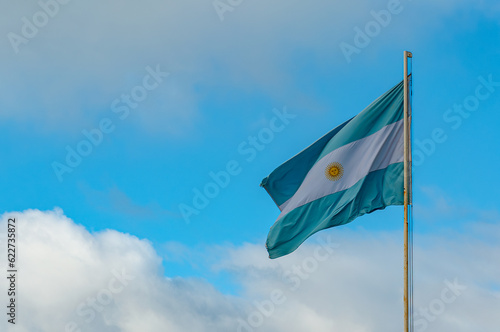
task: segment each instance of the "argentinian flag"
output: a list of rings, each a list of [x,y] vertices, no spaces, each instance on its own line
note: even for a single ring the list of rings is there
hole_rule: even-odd
[[[403,117],[404,89],[402,81],[376,100],[359,114],[331,131],[307,148],[277,168],[267,177],[261,183],[278,206],[281,213],[269,232],[266,245],[271,259],[291,253],[310,236],[320,230],[348,223],[357,217],[384,208],[389,205],[403,205]]]

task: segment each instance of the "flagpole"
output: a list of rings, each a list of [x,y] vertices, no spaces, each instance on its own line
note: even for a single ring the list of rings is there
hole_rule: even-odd
[[[404,50],[404,332],[410,332],[410,313],[409,290],[409,242],[408,244],[409,236],[408,227],[409,205],[409,199],[411,187],[410,156],[410,130],[409,105],[409,91],[408,68],[408,58],[412,58],[412,53]]]

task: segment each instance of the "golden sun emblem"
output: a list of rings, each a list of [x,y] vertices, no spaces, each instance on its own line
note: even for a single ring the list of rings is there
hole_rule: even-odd
[[[336,181],[342,178],[344,171],[343,167],[340,163],[336,162],[332,162],[327,166],[325,170],[325,174],[328,179],[332,181]]]

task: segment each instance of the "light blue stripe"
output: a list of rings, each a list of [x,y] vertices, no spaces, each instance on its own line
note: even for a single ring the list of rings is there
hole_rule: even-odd
[[[304,150],[275,169],[269,176],[262,180],[261,186],[265,188],[278,207],[292,197],[299,188],[308,172],[317,161],[319,156],[328,142],[335,135],[352,119],[350,119],[337,127],[328,133]]]
[[[278,207],[291,198],[299,188],[307,174],[314,164],[324,156],[339,147],[355,141],[372,134],[376,132],[385,126],[400,120],[403,116],[403,81],[385,93],[355,117],[345,122],[331,131],[315,142],[310,146],[274,170],[269,176],[262,180],[261,186],[265,188]]]
[[[324,197],[306,204],[291,211],[282,217],[271,227],[266,244],[270,258],[277,258],[289,254],[295,250],[309,237],[320,230],[345,224],[360,216],[386,207],[390,205],[403,205],[403,163],[395,163],[384,169],[372,172],[348,189]]]
[[[336,135],[330,140],[321,153],[318,160],[335,149],[373,134],[388,125],[403,119],[404,107],[404,85],[402,81],[372,103],[360,113],[356,116]]]

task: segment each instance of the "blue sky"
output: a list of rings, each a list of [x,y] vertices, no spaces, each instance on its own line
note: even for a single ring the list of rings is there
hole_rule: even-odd
[[[60,208],[68,223],[82,226],[92,237],[112,231],[148,244],[160,261],[158,277],[194,280],[214,289],[207,298],[233,296],[244,302],[254,298],[260,281],[241,276],[251,265],[266,276],[258,267],[274,269],[281,264],[269,261],[263,248],[268,231],[279,212],[259,182],[277,166],[362,109],[402,79],[403,50],[413,51],[413,79],[414,149],[423,161],[414,169],[416,280],[423,294],[430,280],[458,277],[477,256],[464,257],[463,268],[440,269],[424,259],[434,248],[446,257],[451,253],[437,243],[459,247],[455,240],[492,251],[479,251],[485,265],[494,264],[490,252],[498,251],[499,187],[498,174],[500,137],[495,126],[500,121],[499,6],[495,1],[402,1],[398,4],[390,1],[314,2],[284,1],[235,1],[228,11],[217,13],[216,2],[195,0],[182,2],[149,0],[141,3],[131,1],[102,3],[95,1],[59,3],[34,36],[26,37],[23,16],[33,23],[41,4],[5,4],[0,25],[1,32],[0,103],[1,156],[2,213],[25,213],[26,220],[36,220],[26,210],[51,211]],[[402,240],[402,207],[391,207],[325,233],[355,243],[374,240],[382,249],[385,236]],[[194,190],[202,190],[213,180],[210,174],[225,170],[230,162],[236,170],[227,184],[186,222],[179,209],[182,204],[193,206]],[[342,42],[356,47],[357,27],[363,31],[376,22],[374,14],[394,8],[391,15],[357,52],[346,57],[342,50]],[[58,179],[53,162],[65,163],[68,147],[74,150],[80,145],[92,146],[89,154]],[[470,278],[471,285],[489,285],[481,290],[491,298],[498,298],[498,274]],[[104,121],[114,129],[90,145],[83,131],[92,132]],[[244,150],[258,134],[265,136],[261,151]],[[141,96],[137,106],[126,106],[121,96],[135,93]],[[271,122],[284,124],[271,138],[267,137]],[[446,331],[446,318],[430,327]],[[284,112],[292,115],[287,120],[272,120]],[[332,327],[318,319],[318,330]],[[272,328],[286,328],[278,318]],[[248,259],[248,266],[237,265],[239,259]],[[25,41],[16,45],[12,33]],[[130,327],[119,326],[115,331],[131,331]],[[319,235],[309,240],[311,246],[318,242]],[[461,113],[454,111],[455,104],[466,110]],[[82,271],[92,271],[92,266],[82,265]],[[395,255],[395,273],[401,263]],[[419,280],[418,266],[426,271]],[[372,325],[367,331],[380,331]],[[373,274],[367,267],[362,273]],[[482,98],[475,97],[479,88]],[[483,331],[494,331],[485,325]]]

